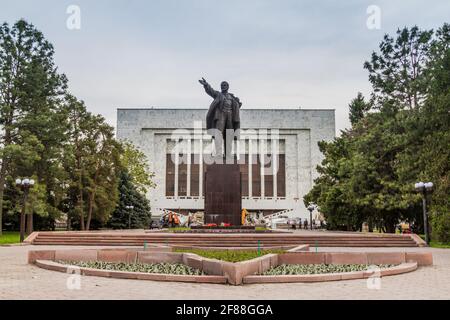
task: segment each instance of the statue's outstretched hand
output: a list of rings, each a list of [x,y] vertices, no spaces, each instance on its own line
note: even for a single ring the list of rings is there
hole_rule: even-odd
[[[202,79],[198,81],[203,85],[206,85],[207,83],[207,82],[202,76]]]

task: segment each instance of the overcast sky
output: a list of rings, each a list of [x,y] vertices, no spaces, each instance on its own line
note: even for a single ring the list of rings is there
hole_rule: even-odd
[[[438,27],[450,20],[450,0],[417,1],[364,1],[238,0],[234,1],[192,0],[129,0],[123,1],[89,0],[72,1],[56,0],[0,0],[0,21],[12,23],[21,17],[33,23],[56,48],[55,60],[60,70],[68,76],[70,91],[86,103],[90,111],[103,114],[111,124],[116,125],[116,107],[208,107],[211,99],[206,95],[197,80],[203,76],[217,89],[222,79],[230,82],[230,91],[241,99],[244,108],[310,108],[336,109],[336,132],[348,126],[348,103],[359,91],[367,95],[370,91],[367,72],[362,65],[378,47],[384,33],[393,34],[398,27],[417,25],[425,29]],[[81,29],[67,29],[68,5],[77,5],[81,10]],[[380,29],[369,29],[366,23],[369,16],[367,7],[376,4],[381,10]]]

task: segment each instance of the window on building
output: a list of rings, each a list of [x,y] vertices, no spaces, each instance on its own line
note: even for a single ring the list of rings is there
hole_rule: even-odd
[[[251,165],[252,171],[252,197],[261,197],[261,165],[260,156],[258,155],[252,155],[252,161]]]
[[[192,154],[191,157],[191,164],[190,191],[190,195],[195,197],[199,196],[199,192],[200,166],[200,155],[198,154]]]
[[[267,197],[273,197],[274,195],[274,190],[273,185],[274,181],[273,176],[273,165],[274,165],[272,160],[273,158],[271,154],[266,154],[262,160],[262,162],[264,166],[264,196]]]
[[[277,196],[280,197],[286,197],[286,191],[285,170],[285,154],[279,154],[278,157],[278,169],[276,177],[277,181]]]
[[[241,182],[241,186],[242,196],[244,197],[248,197],[249,195],[249,185],[248,181],[249,177],[249,170],[248,161],[249,157],[248,154],[244,154],[240,155],[240,162]]]
[[[178,196],[187,196],[187,166],[188,168],[186,161],[181,161],[178,166]]]
[[[166,177],[165,181],[166,187],[166,196],[172,196],[172,198],[175,194],[175,165],[173,161],[172,160],[171,154],[166,154]]]

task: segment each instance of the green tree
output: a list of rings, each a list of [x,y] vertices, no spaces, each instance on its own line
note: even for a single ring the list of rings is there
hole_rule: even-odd
[[[365,102],[364,95],[363,97],[362,93],[358,92],[357,97],[352,100],[349,105],[349,119],[351,123],[352,127],[354,125],[364,117],[370,109],[371,107],[370,103]]]
[[[122,149],[120,144],[114,137],[114,129],[106,123],[103,117],[89,113],[83,103],[72,96],[67,96],[67,102],[70,110],[69,115],[70,128],[69,133],[69,140],[64,153],[64,166],[70,181],[70,192],[77,195],[70,198],[75,202],[71,206],[72,214],[78,217],[81,230],[89,230],[92,218],[106,222],[114,209],[117,199],[117,179],[121,169],[120,156]]]
[[[118,187],[119,195],[119,201],[108,223],[109,226],[115,229],[138,228],[144,228],[148,227],[151,219],[151,214],[149,201],[144,195],[139,192],[137,187],[133,184],[133,180],[129,173],[124,169],[121,173]],[[133,209],[127,208],[132,205]]]
[[[450,40],[449,25],[445,25],[436,31],[421,31],[416,27],[397,31],[396,39],[386,35],[380,46],[380,53],[373,53],[371,61],[364,64],[369,71],[369,79],[373,86],[373,113],[366,113],[369,109],[360,95],[350,103],[350,118],[353,126],[332,142],[319,144],[325,158],[318,169],[320,175],[311,191],[304,198],[305,203],[312,201],[317,203],[333,227],[347,223],[347,229],[357,229],[362,220],[387,232],[393,232],[396,224],[401,220],[415,222],[418,232],[422,226],[420,195],[414,193],[413,184],[419,180],[435,182],[435,189],[430,207],[435,233],[442,239],[448,239],[449,214],[449,175],[450,143],[448,114],[449,110],[449,82],[450,71],[449,50]]]
[[[378,107],[389,107],[397,109],[407,108],[411,110],[415,107],[421,105],[425,98],[427,90],[426,77],[423,70],[426,66],[432,40],[433,30],[423,31],[416,26],[409,28],[397,29],[396,39],[386,34],[379,46],[380,52],[373,52],[370,61],[366,61],[364,66],[369,72],[369,80],[372,85],[374,94],[378,100]],[[382,103],[384,101],[390,102],[388,104]]]
[[[52,45],[44,38],[43,34],[32,25],[23,20],[19,20],[11,27],[6,23],[0,26],[0,125],[1,129],[0,140],[0,156],[1,160],[0,175],[0,234],[2,229],[3,198],[5,182],[14,170],[15,162],[19,159],[23,159],[29,152],[22,143],[34,135],[41,144],[45,136],[50,139],[58,136],[58,132],[54,132],[52,124],[56,125],[62,122],[57,122],[58,102],[66,87],[66,77],[58,73],[53,60],[54,51]],[[39,160],[42,168],[51,159],[44,157],[46,153],[42,151]],[[37,170],[36,163],[32,163],[29,167],[33,167]],[[51,152],[47,155],[51,156]]]
[[[152,180],[154,173],[149,171],[149,168],[145,154],[136,147],[129,141],[123,141],[122,143],[123,151],[121,155],[121,163],[124,168],[129,172],[132,182],[136,187],[139,192],[145,194],[150,188],[154,188],[155,184]]]

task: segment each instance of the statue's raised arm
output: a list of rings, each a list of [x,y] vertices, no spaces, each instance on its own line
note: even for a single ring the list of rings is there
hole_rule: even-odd
[[[202,78],[202,79],[198,81],[203,85],[206,92],[206,93],[215,99],[219,93],[220,92],[215,91],[207,82],[202,76]]]

